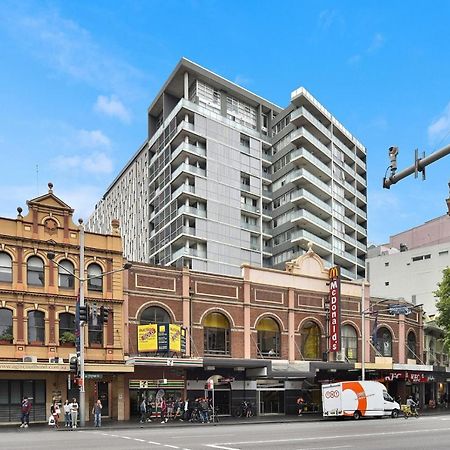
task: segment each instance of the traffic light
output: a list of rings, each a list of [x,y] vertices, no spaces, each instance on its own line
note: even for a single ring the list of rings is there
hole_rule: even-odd
[[[78,373],[78,357],[76,356],[72,356],[70,359],[70,372],[77,373]]]
[[[106,307],[102,306],[100,308],[100,323],[102,324],[106,324],[108,321],[109,314],[109,310]]]
[[[389,148],[389,156],[391,164],[390,165],[391,172],[391,176],[393,176],[397,170],[397,161],[398,151],[398,147],[393,146]]]
[[[79,309],[79,318],[80,322],[87,322],[88,316],[88,306],[86,305],[81,306],[80,304]]]

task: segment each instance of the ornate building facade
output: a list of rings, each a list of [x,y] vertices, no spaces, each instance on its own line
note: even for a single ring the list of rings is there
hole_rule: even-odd
[[[122,245],[117,224],[113,224],[112,234],[108,235],[85,233],[85,267],[80,268],[80,227],[72,222],[73,209],[53,194],[53,186],[49,183],[49,193],[27,202],[29,212],[24,216],[20,207],[16,219],[0,218],[0,422],[18,422],[20,402],[23,396],[31,397],[33,405],[30,419],[35,421],[46,420],[53,399],[62,400],[78,396],[79,389],[69,371],[69,357],[76,354],[75,340],[76,330],[76,307],[79,290],[79,278],[85,278],[85,299],[90,308],[89,323],[85,328],[86,356],[86,419],[89,420],[90,407],[97,398],[103,399],[105,416],[123,419],[123,373],[133,369],[124,365],[124,353],[123,276],[121,272],[107,274],[123,267]],[[102,323],[99,311],[102,306],[109,310],[107,323]],[[54,254],[53,260],[49,258],[49,252]]]

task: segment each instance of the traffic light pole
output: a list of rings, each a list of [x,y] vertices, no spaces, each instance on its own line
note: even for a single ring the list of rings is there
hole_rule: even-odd
[[[80,343],[80,387],[79,398],[80,426],[85,427],[85,413],[86,409],[85,402],[85,322],[80,321],[79,325],[80,335],[79,339]],[[85,281],[84,259],[84,249],[85,245],[84,238],[84,225],[80,219],[80,230],[79,234],[80,256],[79,260],[80,270],[79,282],[80,286],[79,301],[80,307],[85,307],[84,285]]]

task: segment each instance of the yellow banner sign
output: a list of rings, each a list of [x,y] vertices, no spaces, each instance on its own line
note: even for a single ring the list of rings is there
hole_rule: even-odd
[[[158,341],[157,324],[151,324],[147,325],[138,325],[138,352],[150,352],[158,350]]]
[[[170,351],[176,352],[180,352],[181,350],[181,328],[179,325],[171,324],[169,326],[169,347]]]

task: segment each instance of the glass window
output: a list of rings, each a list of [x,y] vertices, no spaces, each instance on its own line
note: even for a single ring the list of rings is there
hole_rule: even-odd
[[[93,263],[88,266],[87,270],[88,286],[88,290],[101,292],[103,290],[103,286],[102,269],[100,265]]]
[[[410,359],[416,359],[416,353],[417,355],[416,348],[416,338],[415,334],[411,331],[408,335],[407,340],[407,358]]]
[[[58,284],[59,282],[59,287],[63,288],[67,288],[69,289],[74,287],[74,266],[72,262],[68,260],[62,260],[58,266],[58,273],[59,277]]]
[[[0,282],[12,282],[12,259],[8,253],[4,252],[0,252]]]
[[[358,342],[357,333],[354,327],[349,325],[344,325],[342,329],[342,347],[345,351],[345,355],[348,360],[353,361],[357,361],[358,355]]]
[[[103,345],[103,325],[99,319],[98,312],[99,314],[99,310],[94,310],[91,306],[90,313],[88,317],[88,333],[89,345],[91,346],[92,344],[97,345]]]
[[[33,256],[28,259],[27,264],[27,283],[30,285],[41,286],[45,286],[44,265],[42,259],[36,256]]]
[[[318,360],[321,359],[321,335],[319,327],[317,324],[309,320],[302,328],[301,333],[301,343],[302,355],[304,359]]]
[[[28,341],[29,343],[33,341],[44,343],[45,339],[45,316],[43,312],[34,310],[28,312]]]
[[[204,320],[204,354],[221,355],[231,355],[230,346],[230,325],[228,320],[222,313],[212,312]]]
[[[170,323],[170,317],[166,310],[160,307],[154,306],[150,306],[143,311],[141,315],[139,323],[142,325],[160,323]]]
[[[6,308],[0,308],[0,341],[7,341],[12,342],[13,338],[13,315],[12,311]]]
[[[392,336],[389,330],[384,327],[378,329],[376,336],[376,343],[375,347],[383,357],[392,357]]]
[[[280,331],[279,327],[277,323],[274,319],[270,318],[262,318],[258,323],[256,327],[257,331],[258,348],[258,352],[259,356],[268,357],[280,357]]]
[[[60,342],[65,341],[62,343],[69,343],[73,342],[70,340],[72,334],[75,339],[75,315],[70,313],[60,313],[59,316],[59,338]]]

